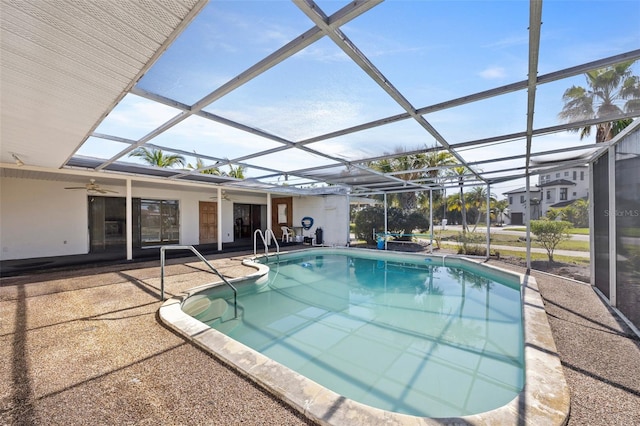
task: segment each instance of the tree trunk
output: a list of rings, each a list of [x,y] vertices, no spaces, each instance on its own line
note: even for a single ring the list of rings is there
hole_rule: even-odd
[[[475,223],[472,232],[476,232],[475,231],[478,225],[482,215],[481,211],[482,207],[481,205],[480,208],[478,210],[478,215]]]
[[[462,230],[465,234],[468,229],[467,223],[466,212],[465,200],[463,190],[461,185],[460,190],[461,207],[462,225]]]

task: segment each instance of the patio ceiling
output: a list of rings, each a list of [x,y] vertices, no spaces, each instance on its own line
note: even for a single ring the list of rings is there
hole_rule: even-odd
[[[599,30],[597,45],[587,37],[592,24],[568,28],[586,10],[586,2],[382,2],[378,0],[345,2],[304,0],[260,2],[173,0],[141,2],[63,1],[2,1],[1,79],[2,131],[1,162],[7,167],[18,159],[28,167],[50,169],[67,168],[282,193],[347,193],[363,196],[388,192],[417,191],[457,186],[457,180],[434,176],[439,169],[453,167],[406,163],[405,169],[382,172],[372,166],[373,162],[406,160],[409,155],[447,151],[466,169],[465,185],[499,185],[562,166],[584,163],[605,146],[566,131],[587,125],[640,115],[637,111],[572,122],[558,121],[564,91],[573,85],[585,85],[584,72],[640,58],[640,5],[636,2],[588,2],[589,6],[604,5],[615,15],[615,24]],[[130,154],[140,146],[183,156],[192,167],[174,168],[149,167]],[[227,176],[236,167],[245,168],[242,180]],[[213,166],[227,175],[201,174]]]

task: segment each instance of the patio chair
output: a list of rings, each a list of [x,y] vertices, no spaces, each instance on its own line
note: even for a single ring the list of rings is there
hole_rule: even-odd
[[[293,231],[291,230],[286,226],[281,226],[282,234],[282,242],[291,242],[293,238]]]

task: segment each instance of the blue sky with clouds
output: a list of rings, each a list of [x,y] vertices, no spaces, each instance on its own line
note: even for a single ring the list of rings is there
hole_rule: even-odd
[[[413,1],[387,0],[340,28],[344,33],[416,109],[527,79],[529,2],[517,0],[489,1]],[[295,142],[404,111],[330,40],[324,38],[205,108],[209,112],[255,127]],[[191,105],[314,25],[292,2],[276,0],[256,1],[211,1],[138,83],[137,87]],[[543,2],[539,75],[640,48],[640,1],[575,1],[547,0]],[[427,120],[452,144],[521,131],[526,127],[526,91],[520,91],[426,115]],[[151,142],[215,157],[233,158],[280,144],[197,117],[191,117]],[[435,144],[432,138],[410,119],[397,124],[309,145],[350,160],[391,152],[398,147],[414,149]],[[176,109],[159,105],[130,93],[95,131],[136,140],[178,113]],[[538,87],[535,128],[557,125],[563,91],[574,84],[584,85],[583,75]],[[523,151],[523,140],[462,151],[469,162]],[[287,152],[269,159],[269,166],[294,170],[315,160],[303,152]],[[109,158],[127,145],[90,139],[78,154]],[[533,145],[545,148],[579,144],[577,135],[564,132],[545,137]],[[318,5],[329,15],[348,3],[319,0]],[[519,185],[520,181],[501,185],[495,192],[503,192]],[[265,172],[249,170],[249,175],[261,176]],[[640,74],[638,63],[633,73]]]

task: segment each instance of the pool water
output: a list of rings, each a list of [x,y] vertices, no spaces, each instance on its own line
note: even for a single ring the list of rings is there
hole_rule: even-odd
[[[238,285],[238,319],[233,319],[233,298],[228,287],[215,287],[187,300],[183,307],[184,311],[234,339],[345,397],[385,410],[418,416],[445,417],[474,414],[501,407],[516,397],[524,385],[524,356],[520,291],[517,285],[499,283],[477,271],[436,265],[431,259],[383,260],[339,254],[306,255],[270,265],[269,279]]]

